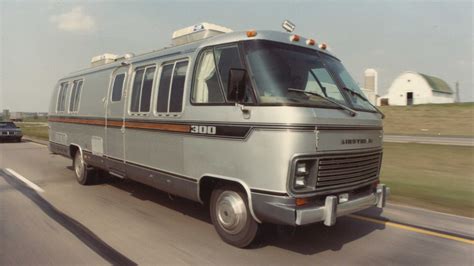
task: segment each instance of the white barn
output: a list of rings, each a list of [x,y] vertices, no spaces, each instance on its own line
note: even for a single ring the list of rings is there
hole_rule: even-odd
[[[420,73],[407,71],[399,75],[392,83],[387,94],[381,97],[378,101],[378,105],[399,105],[399,106],[420,104],[437,103],[454,103],[454,95],[453,91],[445,81],[439,78]]]

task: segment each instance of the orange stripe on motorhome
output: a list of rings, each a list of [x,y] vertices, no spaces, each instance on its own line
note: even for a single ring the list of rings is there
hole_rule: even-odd
[[[190,126],[188,125],[172,124],[157,124],[153,123],[135,122],[125,122],[125,127],[127,128],[140,129],[151,129],[167,131],[180,132],[189,132],[190,130]]]
[[[142,122],[131,122],[127,121],[129,122],[125,122],[125,127],[133,129],[148,129],[165,131],[176,132],[190,132],[190,125],[172,124],[165,124]],[[49,121],[52,122],[70,123],[79,124],[96,125],[105,126],[105,120],[94,119],[72,118],[50,118]],[[121,121],[112,121],[111,120],[107,121],[107,126],[121,127],[123,122]]]

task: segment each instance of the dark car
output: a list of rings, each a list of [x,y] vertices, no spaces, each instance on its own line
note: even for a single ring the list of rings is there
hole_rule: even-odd
[[[0,141],[7,140],[13,140],[19,142],[21,142],[21,140],[23,136],[21,129],[16,126],[13,122],[1,122],[0,120]]]

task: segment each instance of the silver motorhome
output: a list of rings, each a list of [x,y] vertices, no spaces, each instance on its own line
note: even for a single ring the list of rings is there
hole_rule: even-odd
[[[337,217],[374,206],[384,207],[389,189],[378,182],[382,156],[382,114],[366,100],[361,91],[339,60],[325,49],[325,45],[291,33],[272,31],[253,31],[233,32],[220,26],[204,23],[175,32],[172,47],[136,56],[129,54],[122,56],[106,54],[93,58],[91,68],[70,74],[59,80],[53,92],[49,112],[50,137],[49,144],[51,152],[72,158],[75,173],[80,184],[92,184],[105,173],[121,178],[129,178],[181,197],[209,204],[211,219],[220,237],[230,244],[241,247],[249,245],[256,236],[263,222],[295,226],[321,222],[329,226],[334,225]]]

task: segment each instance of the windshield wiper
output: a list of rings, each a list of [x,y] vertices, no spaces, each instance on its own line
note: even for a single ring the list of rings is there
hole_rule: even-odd
[[[343,87],[343,89],[357,96],[361,99],[365,101],[369,104],[380,114],[382,119],[386,118],[385,117],[385,115],[374,105],[363,95],[362,95],[359,93],[346,87]]]
[[[297,89],[289,88],[288,87],[288,91],[298,92],[315,96],[317,96],[330,102],[340,107],[346,111],[353,117],[357,115],[357,112],[346,106],[328,98],[321,95],[315,92],[311,92]]]

